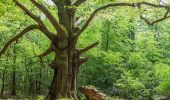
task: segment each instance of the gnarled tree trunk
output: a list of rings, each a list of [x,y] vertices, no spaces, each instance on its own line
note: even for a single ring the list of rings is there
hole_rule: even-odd
[[[79,58],[74,52],[76,51],[75,47],[77,42],[77,37],[73,38],[73,36],[75,32],[74,30],[75,28],[74,23],[75,25],[75,9],[73,9],[66,6],[71,6],[71,1],[68,0],[67,2],[60,2],[60,4],[59,5],[56,1],[55,3],[58,9],[59,22],[60,24],[61,25],[66,28],[66,29],[68,36],[64,37],[62,35],[61,39],[59,36],[57,39],[57,43],[55,44],[54,45],[56,49],[54,51],[56,55],[55,56],[54,62],[51,65],[51,66],[54,70],[54,74],[49,93],[47,97],[47,99],[54,100],[57,98],[72,98],[76,100],[77,100],[76,81],[76,77],[78,73],[78,69],[79,65],[77,61]],[[58,34],[60,34],[59,32]],[[63,34],[62,32],[61,34]]]
[[[74,47],[71,46],[73,46],[72,42],[68,43],[68,40],[63,40],[61,41],[62,43],[60,44],[60,40],[59,40],[56,47],[55,53],[56,53],[54,61],[51,65],[51,66],[54,70],[54,74],[51,86],[49,93],[47,97],[48,99],[53,100],[57,98],[75,98],[73,99],[77,100],[77,98],[76,93],[77,95],[76,86],[76,77],[78,73],[78,70],[80,65],[79,58],[80,60],[79,56],[76,51]],[[64,46],[66,47],[63,47]]]

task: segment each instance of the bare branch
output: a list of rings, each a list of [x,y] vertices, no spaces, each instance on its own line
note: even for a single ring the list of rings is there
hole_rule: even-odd
[[[34,0],[30,0],[31,2],[43,12],[52,24],[56,30],[58,34],[63,33],[61,34],[66,34],[66,32],[61,26],[56,19],[49,11],[43,4],[39,3]]]
[[[51,47],[49,48],[43,53],[39,55],[37,56],[41,58],[42,58],[46,56],[55,50]]]
[[[88,0],[78,0],[72,5],[78,7],[79,6]]]
[[[148,25],[154,25],[154,24],[164,20],[170,17],[169,15],[168,17],[169,11],[170,13],[170,8],[164,8],[167,10],[162,18],[157,19],[154,21],[150,21],[150,20],[146,18],[141,15],[140,18],[145,21]]]
[[[18,7],[19,7],[28,15],[33,19],[36,21],[39,20],[39,17],[38,17],[31,12],[25,7],[20,3],[19,4],[18,0],[13,0],[16,4]]]
[[[93,48],[99,44],[99,42],[96,42],[92,44],[80,50],[79,50],[78,54],[81,54]]]
[[[39,26],[35,24],[36,25],[31,25],[26,28],[19,34],[14,37],[8,41],[0,51],[0,56],[1,58],[2,54],[4,54],[7,49],[13,42],[18,41],[18,39],[19,39],[24,35],[30,31],[35,29],[39,29]]]
[[[164,20],[168,18],[170,18],[170,16],[166,16],[165,18],[165,16],[161,18],[151,22],[151,21],[146,18],[142,16],[140,18],[145,21],[148,25],[154,25],[154,24]]]
[[[157,4],[159,5],[147,2],[143,1],[145,2],[142,2],[134,3],[138,6],[145,5],[157,8],[170,8],[169,6],[163,5]]]
[[[169,13],[169,9],[167,9],[166,14],[165,12],[164,17],[168,17],[167,16]]]
[[[142,7],[140,6],[145,5],[157,8],[162,8],[169,9],[170,7],[162,5],[158,5],[146,2],[138,2],[136,3],[112,3],[102,6],[97,9],[93,11],[89,18],[87,20],[83,27],[81,29],[76,36],[78,36],[82,33],[84,32],[84,31],[88,26],[93,19],[96,15],[97,13],[105,9],[112,7],[123,7],[121,6],[126,7],[124,6],[129,7]]]
[[[144,20],[148,25],[151,25],[151,22],[146,18],[142,16],[140,16],[140,19]]]
[[[79,63],[79,65],[81,65],[88,61],[90,59],[87,57],[81,57]]]
[[[54,36],[54,34],[48,30],[41,20],[40,17],[38,17],[31,12],[24,6],[20,3],[19,4],[18,0],[13,0],[16,4],[18,7],[19,7],[28,15],[38,23],[40,27],[40,30],[51,40],[53,40]]]

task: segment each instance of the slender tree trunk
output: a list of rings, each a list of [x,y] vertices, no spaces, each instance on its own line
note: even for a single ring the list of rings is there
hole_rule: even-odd
[[[2,78],[2,83],[1,92],[1,96],[3,96],[4,86],[4,78]]]
[[[16,65],[16,52],[15,43],[14,46],[13,51],[14,55],[13,60],[13,64],[12,77],[12,92],[11,93],[12,95],[16,95],[16,67],[15,69]]]
[[[6,70],[6,66],[5,68],[2,75],[1,80],[2,78],[2,83],[1,92],[1,96],[3,96],[4,89],[5,85],[4,82],[5,84],[5,78]]]
[[[16,72],[15,68],[13,68],[12,77],[12,93],[10,94],[15,95],[16,95]]]
[[[39,73],[37,74],[36,75],[36,82],[35,80],[36,84],[35,82],[36,95],[41,93],[41,71],[39,75]]]
[[[30,76],[31,73],[32,74],[33,73],[32,68],[30,68],[29,78],[29,94],[33,94],[34,96],[34,87],[35,89],[34,85],[34,81],[31,74]]]
[[[106,52],[108,52],[109,48],[109,36],[110,28],[109,30],[110,26],[109,25],[107,31],[109,32],[106,32]]]

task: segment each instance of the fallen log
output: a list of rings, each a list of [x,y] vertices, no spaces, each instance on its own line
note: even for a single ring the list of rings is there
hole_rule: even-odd
[[[88,100],[108,100],[107,96],[103,93],[98,91],[94,86],[83,86],[79,88],[82,93],[86,95],[84,96],[86,96]]]

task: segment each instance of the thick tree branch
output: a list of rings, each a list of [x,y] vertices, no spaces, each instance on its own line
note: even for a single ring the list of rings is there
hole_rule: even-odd
[[[99,42],[96,42],[92,44],[78,51],[78,54],[81,54],[93,48],[99,44]]]
[[[162,8],[169,9],[170,7],[162,5],[158,5],[146,2],[138,2],[136,3],[112,3],[102,6],[97,9],[93,11],[89,18],[87,20],[83,27],[81,29],[76,36],[78,36],[82,33],[84,32],[84,31],[88,26],[93,19],[96,15],[97,13],[105,9],[112,7],[123,7],[121,6],[126,7],[124,6],[129,7],[142,7],[140,6],[145,5],[157,8]]]
[[[78,0],[72,5],[78,7],[79,6],[88,0]]]
[[[14,37],[8,41],[0,51],[0,56],[1,58],[2,54],[4,54],[7,49],[13,42],[18,41],[18,39],[19,39],[24,35],[30,31],[35,29],[39,29],[39,26],[35,24],[36,25],[31,25],[26,28],[19,34]]]
[[[43,12],[52,24],[56,30],[58,34],[66,34],[66,32],[61,26],[56,19],[49,11],[43,4],[39,3],[34,0],[30,0],[31,2]]]
[[[54,39],[54,34],[48,30],[41,20],[40,17],[38,17],[31,12],[24,6],[20,3],[19,4],[18,0],[13,0],[16,4],[17,6],[21,8],[24,12],[38,23],[40,27],[40,31],[42,31],[49,39],[53,41]]]

